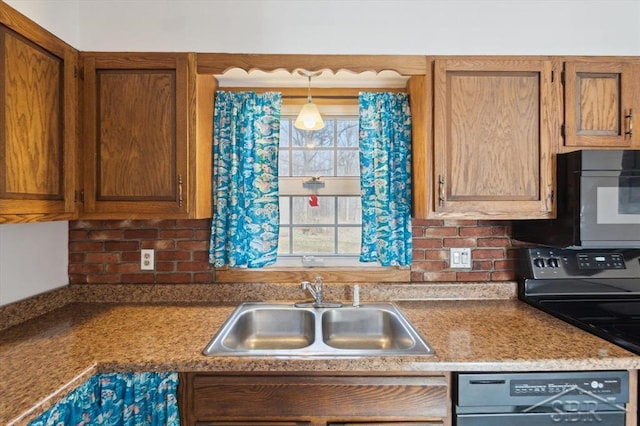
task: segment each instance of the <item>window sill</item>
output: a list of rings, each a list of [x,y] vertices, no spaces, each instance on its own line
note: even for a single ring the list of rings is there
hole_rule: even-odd
[[[393,267],[369,267],[365,268],[349,267],[339,267],[325,268],[321,267],[313,268],[291,267],[270,267],[259,269],[221,268],[215,269],[215,282],[222,283],[258,283],[262,282],[275,283],[288,283],[312,280],[316,276],[321,276],[325,281],[345,283],[404,282],[410,282],[410,269]]]

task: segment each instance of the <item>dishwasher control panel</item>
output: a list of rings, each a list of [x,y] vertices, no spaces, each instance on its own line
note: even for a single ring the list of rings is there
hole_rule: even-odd
[[[620,377],[613,376],[609,377],[594,377],[586,375],[585,377],[579,378],[561,378],[535,379],[514,379],[510,381],[510,396],[514,397],[523,396],[542,396],[565,395],[577,395],[587,393],[595,395],[618,395],[621,391],[622,381]]]
[[[579,404],[587,401],[605,406],[623,404],[628,403],[628,371],[585,371],[583,372],[546,372],[524,373],[460,373],[457,377],[457,407],[498,406],[522,406],[528,404],[538,406],[546,404],[556,405],[560,402],[570,400]]]

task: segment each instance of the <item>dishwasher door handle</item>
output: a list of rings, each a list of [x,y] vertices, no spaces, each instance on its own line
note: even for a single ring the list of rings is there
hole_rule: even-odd
[[[470,379],[469,384],[477,384],[481,385],[494,384],[504,384],[507,382],[504,380],[491,380],[487,379],[485,380],[471,380]]]

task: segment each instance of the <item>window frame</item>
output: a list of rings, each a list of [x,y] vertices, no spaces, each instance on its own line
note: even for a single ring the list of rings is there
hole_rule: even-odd
[[[326,268],[335,267],[370,267],[376,264],[359,262],[359,251],[351,254],[344,254],[338,253],[339,241],[338,236],[340,228],[356,228],[361,231],[361,224],[340,224],[338,220],[338,197],[361,197],[359,171],[357,176],[350,175],[342,176],[313,176],[313,174],[302,176],[293,174],[293,156],[295,152],[302,152],[315,149],[292,144],[294,133],[298,131],[293,127],[293,122],[299,109],[299,105],[283,105],[281,117],[286,118],[290,123],[288,134],[290,140],[279,147],[288,153],[289,169],[289,176],[279,176],[279,196],[288,199],[290,215],[288,224],[281,223],[280,229],[288,229],[288,239],[289,254],[279,254],[275,267],[298,267],[313,266]],[[333,223],[306,225],[297,224],[293,215],[294,197],[308,197],[313,194],[332,199],[334,203],[334,219]],[[334,234],[334,246],[332,252],[300,254],[290,253],[294,243],[294,230],[304,227],[331,228]],[[324,105],[319,108],[326,121],[334,120],[357,121],[358,117],[358,108],[356,104],[351,105]],[[336,124],[332,138],[333,145],[318,147],[316,149],[333,152],[333,173],[337,171],[337,159],[341,151],[359,153],[359,146],[340,147],[336,143],[338,128]]]
[[[308,266],[289,266],[283,267],[274,265],[256,269],[220,267],[215,269],[214,281],[220,283],[252,283],[297,284],[305,280],[312,280],[316,275],[321,275],[326,282],[343,283],[405,283],[411,281],[411,272],[410,267],[389,266],[385,267],[372,263],[365,268],[363,263],[357,266],[324,266],[320,267]],[[321,107],[324,115],[336,110],[327,107],[331,105],[338,109],[345,105],[357,106],[358,102],[357,92],[362,91],[376,91],[370,88],[360,89],[353,89],[333,93],[334,89],[330,89],[326,96],[318,95],[323,90],[313,89],[313,101]],[[306,90],[300,95],[295,94],[289,95],[291,90],[284,88],[272,88],[270,89],[261,89],[257,91],[269,91],[274,90],[283,92],[283,113],[287,113],[287,108],[299,109],[306,100]],[[403,89],[384,88],[377,90],[394,91],[406,91]],[[255,88],[242,88],[238,87],[230,90],[255,90]]]

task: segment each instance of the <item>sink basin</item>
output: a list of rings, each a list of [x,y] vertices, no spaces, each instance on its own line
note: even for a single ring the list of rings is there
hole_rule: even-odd
[[[223,340],[223,346],[235,350],[267,350],[296,349],[306,347],[313,343],[315,336],[315,318],[313,314],[306,310],[278,309],[254,309],[246,311],[238,316],[232,327]]]
[[[345,349],[372,350],[402,350],[409,349],[416,344],[409,330],[397,315],[387,310],[374,308],[363,307],[357,308],[333,309],[323,313],[322,322],[323,342],[334,348]]]
[[[243,303],[236,308],[203,351],[206,356],[364,356],[433,355],[433,351],[402,313],[396,305],[389,303],[376,303],[364,304],[358,307],[347,306],[339,308],[331,307],[324,308],[298,307],[291,304],[265,303]]]

